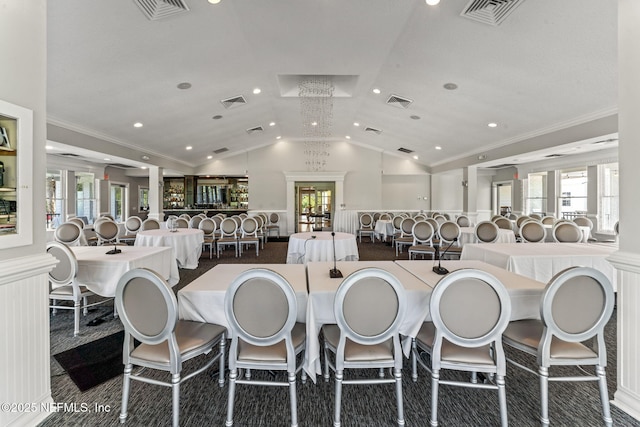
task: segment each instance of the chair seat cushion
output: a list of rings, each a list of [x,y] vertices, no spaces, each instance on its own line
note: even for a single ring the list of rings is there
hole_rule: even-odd
[[[418,245],[414,245],[409,248],[409,252],[426,252],[433,253],[435,252],[435,248],[429,245],[424,244],[420,244]]]
[[[279,363],[286,363],[286,347],[284,341],[278,343],[270,346],[258,346],[251,344],[239,339],[238,348],[238,361],[262,363],[266,362]],[[291,331],[292,342],[294,349],[304,345],[306,337],[306,325],[302,323],[296,323]]]
[[[511,322],[503,334],[504,339],[506,344],[516,343],[525,347],[527,352],[536,356],[538,346],[542,338],[544,327],[543,323],[539,320],[535,319],[528,319]],[[552,337],[550,352],[551,358],[566,359],[587,359],[597,357],[597,353],[588,347],[581,343],[567,342],[556,337]]]
[[[373,345],[363,345],[352,341],[347,338],[345,347],[344,357],[346,362],[381,361],[394,361],[393,350],[393,341],[390,339],[382,343]],[[332,348],[337,348],[340,337],[340,330],[337,325],[331,324],[322,326],[323,335],[325,339]]]
[[[175,330],[176,340],[180,353],[183,354],[209,346],[218,341],[219,337],[226,332],[226,328],[219,325],[183,320],[179,320]],[[169,364],[170,359],[168,343],[166,341],[160,344],[152,345],[142,343],[131,352],[132,357],[146,360],[157,363],[165,364]]]
[[[70,285],[63,286],[57,287],[51,290],[50,295],[52,298],[57,296],[62,297],[71,297],[73,294],[73,287]],[[87,294],[89,295],[93,293],[87,289],[86,286],[78,286],[81,294]]]
[[[441,350],[441,360],[444,362],[453,363],[481,365],[496,365],[490,354],[490,345],[473,348],[459,346],[451,343],[444,338]],[[419,346],[426,349],[430,352],[435,338],[436,328],[432,322],[424,322],[415,338]]]

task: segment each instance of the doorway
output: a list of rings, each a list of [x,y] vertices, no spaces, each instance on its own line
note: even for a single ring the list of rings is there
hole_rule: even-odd
[[[332,220],[334,211],[333,200],[335,193],[335,182],[295,182],[296,202],[295,212],[296,222],[296,232],[327,231],[332,230]]]
[[[506,216],[513,212],[512,195],[512,182],[494,183],[494,198],[495,204],[493,210],[495,214]]]

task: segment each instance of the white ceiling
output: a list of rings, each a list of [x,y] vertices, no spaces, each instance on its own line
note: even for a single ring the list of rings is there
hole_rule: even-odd
[[[469,0],[444,0],[436,7],[427,6],[424,0],[223,0],[216,6],[204,0],[183,0],[191,10],[152,22],[143,14],[133,0],[57,0],[48,3],[48,118],[50,123],[77,130],[194,167],[205,164],[209,155],[217,158],[275,143],[277,135],[289,141],[304,141],[310,135],[303,125],[299,98],[290,94],[297,75],[336,75],[336,87],[329,141],[343,140],[348,134],[355,143],[394,153],[401,147],[414,150],[419,162],[431,167],[543,133],[615,114],[617,106],[617,9],[615,0],[525,0],[499,27],[481,23],[459,16]],[[385,104],[392,93],[414,101],[405,109]],[[247,104],[226,110],[220,100],[242,95]],[[550,152],[519,156],[530,161]],[[265,131],[248,134],[245,129],[262,126]],[[190,90],[177,89],[181,82],[191,82]],[[363,131],[366,126],[382,130],[381,134]],[[445,83],[456,83],[457,90],[445,90]],[[212,153],[221,148],[230,149],[222,155]],[[135,121],[144,123],[143,128],[133,128]],[[252,92],[257,86],[263,91],[257,95]]]

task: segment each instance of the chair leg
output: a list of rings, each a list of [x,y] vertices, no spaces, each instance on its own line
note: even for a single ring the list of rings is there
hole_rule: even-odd
[[[412,362],[412,378],[413,382],[417,382],[418,375],[417,372],[417,347],[415,339],[412,339],[411,364]]]
[[[606,375],[605,368],[598,365],[596,368],[596,374],[599,378],[599,382],[600,396],[602,404],[603,414],[602,413],[603,420],[606,426],[609,427],[613,425],[613,421],[611,417],[610,410],[607,385],[606,380]]]
[[[80,301],[76,301],[75,303],[74,301],[74,337],[78,336],[79,332],[80,314]]]
[[[504,376],[496,375],[496,383],[498,387],[499,402],[501,419],[501,427],[508,427],[508,414],[507,410],[506,389]]]
[[[401,369],[397,368],[394,368],[394,374],[396,387],[397,409],[398,413],[398,417],[397,422],[399,426],[403,426],[405,423],[404,417],[403,402],[402,380],[402,376]]]
[[[120,422],[124,424],[126,420],[127,416],[127,412],[128,400],[130,389],[130,379],[132,368],[132,364],[127,364],[125,367],[123,379],[123,386],[122,397],[121,412],[119,418]]]
[[[226,338],[227,337],[223,336],[220,342],[219,347],[220,354],[219,363],[219,387],[224,387],[225,379],[225,371],[224,373],[225,365],[225,358],[226,342]]]
[[[324,370],[323,375],[325,382],[329,382],[329,363],[328,356],[329,358],[328,346],[325,340],[324,347]]]
[[[540,366],[539,369],[540,386],[540,390],[541,412],[540,419],[542,426],[549,426],[548,407],[548,374],[549,376],[548,368]]]
[[[341,424],[340,418],[341,404],[342,385],[343,377],[343,371],[336,370],[335,375],[335,391],[334,414],[334,427],[339,427]]]
[[[83,314],[85,317],[88,313],[88,307],[87,309],[88,302],[87,297],[83,297]]]
[[[291,427],[298,427],[297,412],[297,407],[296,384],[296,375],[295,370],[292,372],[288,372],[288,378],[290,395],[291,411]]]
[[[431,414],[431,418],[430,425],[434,427],[438,425],[437,416],[438,399],[439,383],[439,370],[433,369],[431,376],[432,388],[431,395],[432,393]]]
[[[172,375],[171,385],[172,391],[172,420],[173,427],[179,427],[179,419],[180,397],[180,374],[176,373]]]
[[[233,415],[235,392],[236,380],[238,373],[236,368],[230,371],[229,378],[229,387],[227,417],[226,421],[225,426],[233,426]]]

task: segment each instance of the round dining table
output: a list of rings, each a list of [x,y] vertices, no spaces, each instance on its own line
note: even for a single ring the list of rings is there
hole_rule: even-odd
[[[332,232],[304,232],[292,234],[289,239],[287,258],[286,264],[305,264],[312,261],[333,261],[335,253],[335,259],[339,261],[359,261],[359,252],[354,234],[338,232],[335,233],[335,252],[334,249],[334,240],[332,236]]]
[[[204,235],[203,230],[187,228],[179,228],[174,231],[167,229],[157,229],[141,231],[137,233],[134,246],[165,246],[172,247],[174,255],[180,268],[187,269],[194,269],[198,267],[198,263],[202,252],[202,247],[204,240]]]

